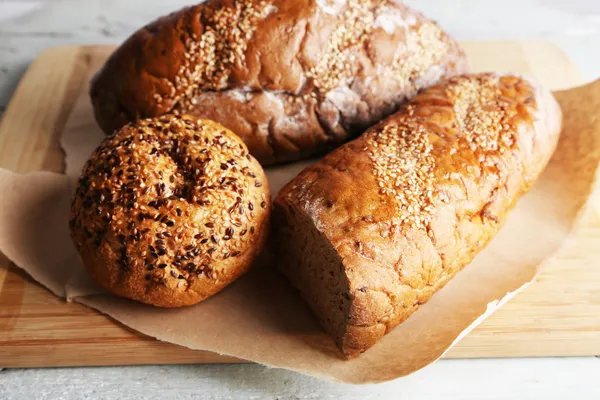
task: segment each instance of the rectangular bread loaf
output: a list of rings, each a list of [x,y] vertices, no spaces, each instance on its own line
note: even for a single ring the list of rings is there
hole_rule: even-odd
[[[498,231],[518,199],[531,187],[551,157],[561,130],[562,113],[551,93],[530,80],[517,76],[490,74],[457,76],[426,90],[392,116],[371,128],[359,138],[341,147],[302,172],[281,191],[275,202],[274,225],[278,264],[307,302],[325,329],[334,339],[346,357],[353,357],[369,348],[393,328],[406,319],[441,288],[483,248]]]

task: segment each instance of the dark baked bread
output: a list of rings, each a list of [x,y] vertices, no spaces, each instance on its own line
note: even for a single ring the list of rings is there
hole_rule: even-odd
[[[186,116],[176,117],[165,116],[160,118],[144,120],[135,125],[128,125],[102,143],[84,167],[72,205],[71,236],[88,270],[98,283],[114,294],[162,307],[174,307],[194,304],[216,293],[247,271],[262,249],[267,236],[270,211],[270,194],[266,178],[259,163],[248,154],[247,148],[236,135],[216,123]]]
[[[399,105],[415,95],[422,88],[434,84],[441,78],[468,71],[464,51],[433,22],[396,0],[211,0],[159,19],[135,33],[110,58],[92,82],[91,93],[97,121],[106,133],[110,133],[127,123],[141,118],[158,116],[169,112],[191,114],[219,122],[240,136],[254,156],[263,164],[298,159],[323,152],[357,135],[369,126],[395,111]]]
[[[452,78],[446,82],[425,90],[397,113],[369,130],[359,138],[341,147],[306,169],[281,191],[274,203],[274,237],[278,242],[279,266],[301,293],[325,328],[333,337],[346,356],[352,357],[372,346],[385,334],[412,314],[476,255],[499,230],[508,212],[535,181],[551,157],[561,129],[562,113],[550,92],[521,77],[482,74]]]

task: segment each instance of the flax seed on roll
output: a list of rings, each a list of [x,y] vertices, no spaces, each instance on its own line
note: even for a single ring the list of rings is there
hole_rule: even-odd
[[[217,123],[188,116],[164,116],[127,125],[114,135],[107,138],[92,155],[83,170],[72,205],[70,225],[71,237],[92,277],[103,287],[114,294],[161,307],[174,307],[195,304],[218,292],[247,271],[262,250],[267,236],[270,212],[270,195],[266,176],[257,161],[250,156],[244,143],[233,133]]]

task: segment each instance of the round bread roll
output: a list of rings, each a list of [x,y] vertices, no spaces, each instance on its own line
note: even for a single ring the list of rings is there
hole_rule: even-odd
[[[263,248],[267,238],[270,213],[270,194],[266,177],[259,163],[249,155],[247,147],[236,135],[217,123],[188,116],[164,116],[128,125],[102,143],[84,167],[72,205],[70,225],[71,237],[92,277],[103,287],[114,294],[161,307],[175,307],[195,304],[218,292],[246,272]]]

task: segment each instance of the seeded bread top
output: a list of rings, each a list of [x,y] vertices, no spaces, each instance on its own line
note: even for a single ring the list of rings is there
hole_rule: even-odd
[[[467,70],[464,55],[456,43],[433,22],[395,0],[210,0],[202,4],[184,9],[156,21],[137,32],[115,52],[93,82],[91,93],[99,123],[107,134],[134,119],[157,116],[166,113],[189,113],[218,121],[242,137],[254,155],[263,163],[303,157],[344,141],[395,110],[399,104],[414,96],[418,90],[435,82],[442,77]]]
[[[356,217],[374,218],[379,211],[387,215],[390,210],[394,210],[392,221],[401,231],[414,230],[431,235],[431,224],[436,222],[435,208],[445,208],[449,202],[461,200],[466,208],[476,207],[483,200],[476,196],[480,192],[486,195],[495,193],[495,187],[509,179],[508,163],[519,169],[532,160],[527,159],[532,156],[531,141],[545,142],[545,138],[531,137],[522,132],[531,132],[538,110],[536,99],[537,88],[526,79],[516,76],[489,73],[454,77],[423,92],[392,116],[369,129],[364,135],[331,153],[320,162],[306,169],[280,192],[279,198],[302,199],[303,207],[319,214],[324,218],[330,213],[341,215],[335,211],[336,197],[342,192],[349,195],[343,199],[352,203],[339,207],[350,207],[344,215],[344,222],[338,220],[335,225],[339,230],[346,224],[355,224]],[[368,191],[370,198],[366,197],[366,188],[359,200],[347,191],[356,189],[350,184],[346,191],[340,182],[355,180],[368,172],[369,176],[363,182],[378,189]],[[478,189],[467,187],[458,174],[476,174]],[[483,210],[482,218],[495,219],[491,201]],[[330,187],[329,175],[338,177],[334,188]],[[369,216],[353,215],[354,211],[359,214],[368,212]],[[455,190],[458,184],[460,191]]]
[[[78,184],[72,208],[71,229],[74,242],[85,257],[100,258],[103,264],[120,268],[112,280],[136,280],[142,287],[156,285],[183,291],[194,288],[201,281],[217,282],[230,276],[229,268],[236,268],[236,261],[257,246],[258,230],[265,230],[265,221],[269,205],[268,185],[261,167],[249,154],[243,142],[229,131],[216,123],[191,117],[165,116],[141,121],[136,125],[129,125],[103,142],[85,166]]]
[[[436,96],[434,87],[427,93],[427,97],[451,104],[454,114],[451,124],[442,125],[438,115],[429,121],[424,121],[429,115],[414,114],[423,96],[401,110],[395,122],[369,132],[364,138],[370,149],[369,154],[381,193],[392,195],[399,205],[401,222],[417,228],[429,230],[429,226],[436,202],[448,202],[448,196],[443,190],[435,189],[442,181],[451,179],[451,172],[446,169],[450,165],[436,166],[433,143],[437,142],[441,148],[445,142],[454,138],[460,146],[449,150],[457,156],[468,154],[473,160],[473,165],[461,164],[465,168],[478,167],[486,182],[497,182],[506,179],[506,169],[498,165],[498,157],[515,145],[517,140],[518,124],[532,124],[536,107],[533,89],[528,82],[515,77],[489,74],[451,78],[442,89],[438,87]],[[427,125],[434,126],[434,130],[444,129],[444,136],[439,139]]]

